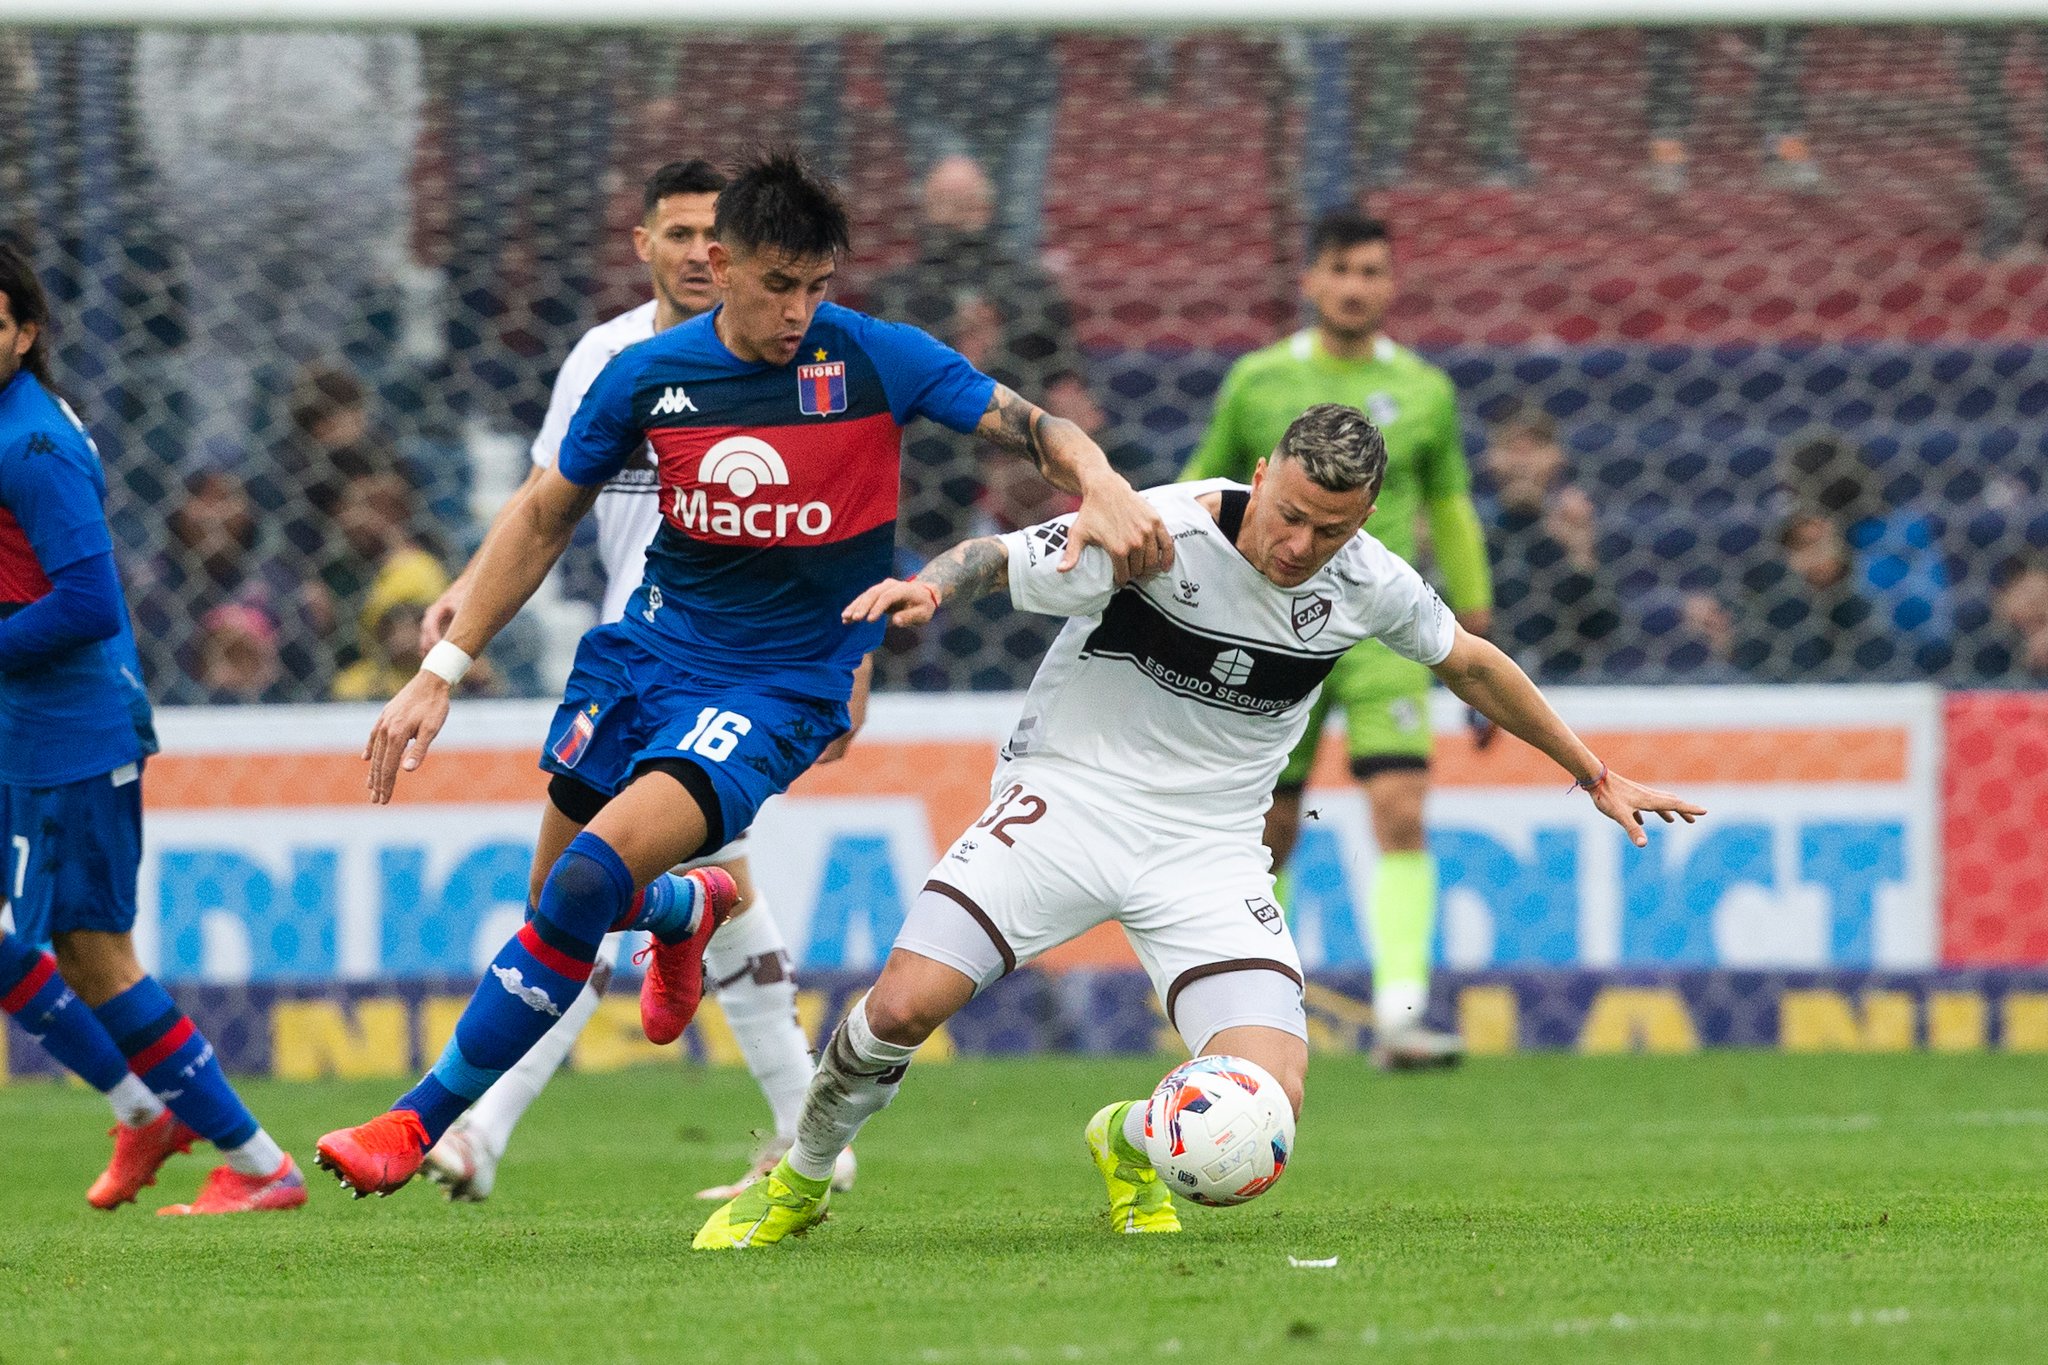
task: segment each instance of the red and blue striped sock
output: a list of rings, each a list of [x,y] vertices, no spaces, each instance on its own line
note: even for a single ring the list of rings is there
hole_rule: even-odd
[[[18,935],[0,935],[0,1009],[11,1015],[56,1060],[102,1093],[109,1092],[129,1074],[127,1062],[108,1031],[67,985],[50,953],[29,947]]]
[[[635,895],[625,911],[609,928],[614,932],[644,930],[666,943],[673,943],[689,937],[696,930],[701,896],[699,884],[688,878],[669,873],[656,878],[651,884]]]
[[[241,1147],[257,1134],[260,1126],[228,1082],[211,1045],[155,979],[148,976],[92,1011],[127,1060],[128,1069],[143,1080],[182,1122],[222,1150]]]
[[[562,1017],[585,985],[606,930],[629,909],[635,892],[629,871],[607,843],[586,831],[576,837],[551,870],[532,918],[497,954],[457,1023],[453,1036],[428,1075],[391,1107],[415,1112],[432,1143]]]

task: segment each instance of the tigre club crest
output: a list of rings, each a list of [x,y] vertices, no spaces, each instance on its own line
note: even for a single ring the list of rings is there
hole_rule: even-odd
[[[1331,598],[1317,593],[1297,594],[1291,601],[1291,625],[1297,637],[1305,642],[1312,639],[1322,631],[1332,616],[1333,602]]]

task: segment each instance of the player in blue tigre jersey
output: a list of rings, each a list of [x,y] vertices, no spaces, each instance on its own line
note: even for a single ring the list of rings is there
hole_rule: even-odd
[[[0,839],[0,1005],[58,1061],[108,1096],[117,1118],[114,1156],[86,1197],[102,1210],[133,1201],[169,1158],[204,1137],[227,1157],[191,1203],[160,1208],[167,1215],[285,1209],[305,1203],[304,1177],[231,1089],[207,1040],[138,962],[132,940],[140,853],[142,764],[157,746],[102,504],[106,486],[97,453],[72,411],[48,390],[44,354],[47,302],[26,258],[0,241]]]
[[[1042,412],[924,333],[823,302],[849,235],[837,196],[791,154],[769,154],[742,169],[718,198],[711,261],[723,305],[621,352],[590,387],[556,462],[505,513],[480,550],[472,592],[418,676],[383,711],[366,747],[372,800],[388,801],[399,773],[419,766],[447,717],[450,684],[537,588],[604,484],[645,443],[658,457],[663,522],[624,620],[586,634],[541,759],[553,777],[540,845],[553,864],[527,925],[495,958],[434,1069],[383,1116],[321,1138],[318,1159],[359,1195],[399,1188],[447,1126],[542,1035],[579,992],[607,929],[647,928],[658,940],[642,997],[643,1022],[658,1041],[678,1035],[698,1003],[702,952],[731,888],[700,871],[678,879],[666,870],[743,832],[764,800],[789,786],[847,726],[853,669],[879,641],[881,626],[843,624],[841,607],[891,566],[902,428],[922,416],[1031,456],[1049,482],[1083,497],[1065,562],[1099,544],[1125,579],[1167,568],[1174,552],[1164,525],[1078,427]]]

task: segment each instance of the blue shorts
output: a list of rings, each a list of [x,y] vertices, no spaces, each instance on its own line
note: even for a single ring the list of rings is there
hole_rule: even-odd
[[[131,932],[136,916],[142,826],[141,765],[132,763],[107,775],[52,787],[0,786],[0,899],[8,902],[17,936],[38,947],[47,946],[54,934],[77,930]]]
[[[720,827],[711,831],[713,840],[728,843],[743,834],[769,796],[780,793],[811,766],[829,743],[852,727],[847,706],[780,690],[762,683],[723,683],[693,676],[651,653],[618,624],[597,627],[584,636],[540,759],[543,770],[567,776],[609,798],[628,785],[641,765],[657,759],[686,759],[704,772],[718,798]]]

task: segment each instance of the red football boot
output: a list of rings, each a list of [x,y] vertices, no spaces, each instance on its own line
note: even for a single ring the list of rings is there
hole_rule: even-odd
[[[120,1124],[109,1130],[114,1139],[114,1152],[107,1168],[93,1183],[86,1196],[92,1206],[106,1211],[135,1200],[141,1188],[156,1184],[156,1175],[170,1156],[189,1152],[199,1136],[167,1110],[150,1123],[139,1127]]]
[[[316,1164],[334,1175],[359,1199],[373,1193],[384,1196],[402,1187],[419,1171],[429,1145],[427,1134],[417,1115],[409,1109],[390,1110],[359,1126],[327,1133],[316,1143]]]
[[[683,874],[684,879],[696,883],[700,902],[707,913],[700,913],[694,933],[671,945],[657,939],[635,956],[635,963],[648,963],[640,994],[641,1018],[645,1035],[656,1044],[668,1044],[681,1036],[700,1006],[704,984],[703,958],[711,936],[730,916],[738,897],[738,887],[729,872],[719,866],[706,866]]]
[[[250,1176],[239,1173],[224,1165],[214,1169],[192,1203],[168,1205],[157,1210],[159,1216],[205,1215],[287,1210],[300,1207],[307,1202],[306,1182],[296,1163],[288,1154],[277,1170],[265,1176]]]

